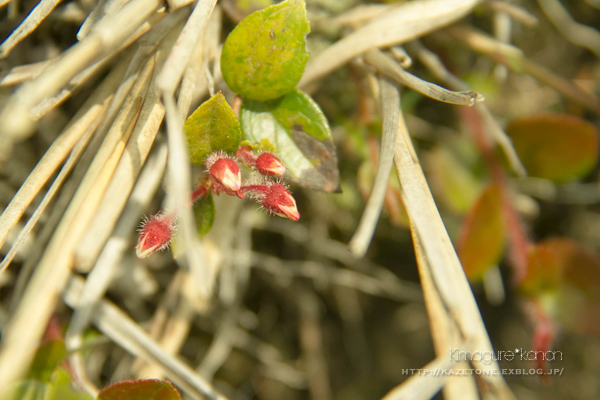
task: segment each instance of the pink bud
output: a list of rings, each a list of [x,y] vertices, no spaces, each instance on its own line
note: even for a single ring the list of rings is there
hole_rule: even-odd
[[[268,189],[262,199],[262,204],[264,208],[278,216],[289,219],[293,221],[296,221],[301,217],[297,209],[295,200],[293,197],[284,185],[280,183],[273,183],[267,186]]]
[[[140,258],[144,258],[157,251],[161,251],[168,247],[172,237],[174,228],[174,218],[171,216],[166,216],[160,213],[147,219],[143,224],[139,232],[139,240],[136,246],[136,255]]]
[[[283,176],[286,170],[285,166],[280,159],[271,153],[266,152],[260,154],[256,159],[256,168],[261,175],[270,176]]]
[[[217,183],[234,192],[237,192],[241,186],[241,173],[238,165],[232,158],[222,157],[213,162],[211,166],[209,166],[209,172],[211,176]]]

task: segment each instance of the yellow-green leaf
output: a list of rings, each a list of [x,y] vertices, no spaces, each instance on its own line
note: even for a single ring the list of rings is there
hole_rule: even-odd
[[[554,115],[546,114],[512,121],[505,131],[513,141],[514,146],[529,175],[547,179],[560,183],[582,178],[590,172],[596,164],[598,156],[598,136],[594,125],[577,117],[569,115]]]
[[[482,185],[472,172],[449,150],[443,146],[438,146],[430,151],[427,155],[426,159],[427,175],[433,192],[443,203],[447,207],[453,212],[459,214],[464,214],[470,209],[477,198],[481,194]]]
[[[458,251],[459,257],[468,278],[472,281],[480,280],[488,268],[498,263],[502,255],[505,243],[505,226],[502,214],[502,201],[500,189],[496,185],[492,185],[483,191],[467,215],[463,223]]]
[[[339,174],[335,149],[328,122],[318,106],[306,93],[296,89],[292,92],[278,99],[264,102],[252,100],[244,100],[240,113],[240,120],[244,139],[256,143],[264,142],[265,138],[275,147],[278,156],[287,168],[286,176],[292,183],[318,190],[331,192],[339,189]]]
[[[305,4],[303,0],[288,0],[253,13],[240,22],[227,38],[223,46],[221,58],[221,68],[224,80],[231,89],[245,98],[263,101],[278,98],[292,91],[302,76],[309,55],[306,49],[306,36],[310,30]]]
[[[240,141],[241,136],[240,125],[233,111],[225,99],[223,95],[219,92],[201,105],[194,112],[185,122],[184,127],[188,142],[191,163],[195,165],[202,165],[205,161],[207,155],[217,150],[222,150],[233,154],[236,151]]]
[[[52,374],[59,364],[62,362],[66,355],[66,351],[64,343],[62,340],[54,340],[43,344],[38,348],[31,366],[28,376],[29,379],[36,380],[43,382],[49,382]]]

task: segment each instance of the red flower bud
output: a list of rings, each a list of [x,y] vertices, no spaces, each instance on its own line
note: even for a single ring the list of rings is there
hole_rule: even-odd
[[[157,251],[161,251],[168,247],[172,237],[175,228],[174,219],[172,216],[167,216],[159,213],[147,219],[143,223],[139,233],[139,240],[136,246],[136,255],[140,258],[144,258]]]
[[[262,198],[262,204],[265,209],[280,217],[287,218],[293,221],[296,221],[301,217],[297,209],[295,200],[293,197],[284,185],[280,183],[271,183],[266,186],[268,189]]]
[[[225,152],[214,152],[207,158],[206,165],[210,175],[216,183],[235,193],[241,188],[241,173],[237,162],[229,157]]]
[[[261,175],[270,176],[283,176],[286,170],[285,166],[280,159],[271,153],[266,152],[260,154],[256,159],[256,168]]]

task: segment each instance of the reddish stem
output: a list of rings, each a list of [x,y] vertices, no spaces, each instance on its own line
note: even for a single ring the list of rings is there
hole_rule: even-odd
[[[510,200],[510,192],[507,186],[504,171],[497,159],[494,147],[485,132],[480,116],[474,107],[461,107],[459,110],[464,121],[466,122],[475,142],[479,149],[490,171],[492,181],[500,188],[502,199],[502,207],[507,226],[510,246],[509,249],[509,258],[514,270],[514,275],[513,279],[514,283],[518,285],[524,278],[527,272],[528,256],[529,250],[532,244],[526,234],[523,226]]]

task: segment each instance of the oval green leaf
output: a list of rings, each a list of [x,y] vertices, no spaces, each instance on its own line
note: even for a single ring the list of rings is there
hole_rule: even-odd
[[[223,96],[220,92],[199,106],[189,118],[185,121],[184,128],[187,138],[191,163],[195,165],[203,165],[207,155],[217,150],[222,150],[232,154],[237,150],[241,136],[240,125],[233,111]]]
[[[168,380],[164,381],[158,380],[130,380],[116,383],[102,390],[98,395],[97,400],[181,400],[181,396],[177,390]]]
[[[577,117],[569,115],[542,115],[513,121],[507,127],[506,132],[513,141],[514,146],[529,175],[547,179],[560,183],[571,181],[583,177],[589,173],[596,164],[598,156],[598,137],[596,129],[592,124]]]
[[[193,206],[193,210],[198,231],[198,235],[200,238],[207,234],[213,226],[215,215],[215,207],[211,192],[207,197],[198,199]]]
[[[278,99],[264,102],[244,99],[240,113],[240,120],[244,139],[254,143],[259,143],[268,140],[275,148],[279,157],[287,168],[286,178],[297,185],[328,192],[339,191],[339,174],[335,147],[327,120],[318,106],[306,93],[296,89],[292,92]]]
[[[502,201],[500,189],[496,185],[492,185],[483,191],[467,215],[463,224],[457,253],[469,280],[474,281],[480,280],[488,269],[498,263],[502,255],[505,243],[505,226],[502,215]]]
[[[221,68],[224,80],[231,89],[245,98],[263,101],[278,98],[293,90],[303,74],[309,55],[306,49],[306,36],[310,31],[304,0],[288,0],[253,13],[240,22],[227,38],[223,46],[221,58]]]

